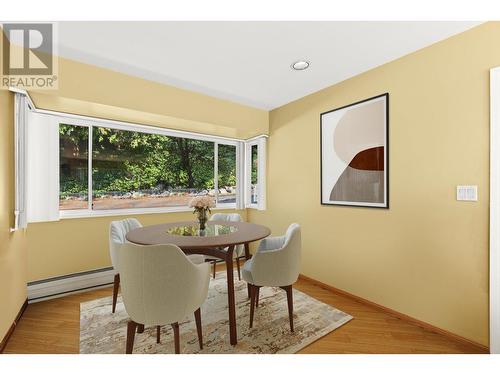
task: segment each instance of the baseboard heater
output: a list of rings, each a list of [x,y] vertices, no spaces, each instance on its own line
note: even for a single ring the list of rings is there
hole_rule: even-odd
[[[67,295],[76,293],[87,290],[102,288],[112,284],[115,272],[112,267],[105,268],[82,272],[31,282],[28,283],[27,291],[28,295],[28,303],[32,303],[60,297]]]

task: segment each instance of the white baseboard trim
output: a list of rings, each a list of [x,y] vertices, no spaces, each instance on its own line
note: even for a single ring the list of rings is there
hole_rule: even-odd
[[[87,290],[102,288],[106,287],[113,283],[115,272],[112,267],[83,272],[37,281],[28,283],[28,303],[38,302],[81,292]]]

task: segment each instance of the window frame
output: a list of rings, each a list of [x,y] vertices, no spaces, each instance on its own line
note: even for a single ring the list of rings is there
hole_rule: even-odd
[[[63,123],[79,126],[90,127],[105,127],[120,130],[136,131],[144,133],[155,134],[209,141],[216,143],[236,146],[236,203],[222,204],[217,204],[217,209],[240,209],[250,208],[265,210],[266,206],[266,193],[267,135],[263,134],[246,140],[242,139],[171,129],[162,127],[89,116],[38,108],[34,104],[26,90],[9,87],[9,91],[15,93],[17,99],[25,98],[25,113],[30,112],[35,114],[48,115],[59,125]],[[62,210],[54,207],[54,211],[59,213],[58,219],[132,215],[137,214],[183,212],[191,212],[190,207],[160,207],[125,209],[97,210],[91,210],[92,199],[89,199],[90,209],[80,210]],[[23,160],[28,164],[27,150],[17,146],[15,161],[16,182],[15,187],[16,201],[15,214],[16,218],[14,227],[10,231],[14,231],[20,228],[25,228],[27,223],[31,222],[27,216],[27,211],[20,211],[27,198],[26,183],[27,177],[23,168]],[[260,175],[258,204],[247,204],[251,198],[247,191],[251,186],[251,179],[247,179],[248,165],[251,161],[251,152],[249,160],[247,149],[258,142],[258,175]],[[92,159],[92,144],[89,149],[90,172]],[[51,217],[43,221],[58,221]],[[19,110],[18,105],[15,104],[15,111]],[[26,143],[27,133],[22,142]],[[92,139],[92,134],[89,135],[89,143]],[[61,193],[57,187],[57,194]],[[27,120],[22,117],[23,123]],[[91,189],[88,190],[91,198]],[[218,153],[214,157],[218,157]]]
[[[242,142],[234,139],[191,132],[181,131],[145,125],[119,122],[112,120],[83,118],[83,116],[66,116],[54,115],[54,120],[61,124],[86,127],[89,128],[88,153],[89,157],[88,164],[88,206],[86,209],[64,210],[59,209],[59,213],[60,219],[112,216],[131,215],[157,213],[188,212],[193,210],[187,206],[169,207],[150,207],[118,209],[96,210],[92,209],[93,182],[92,165],[92,143],[93,139],[92,135],[94,127],[103,127],[112,129],[173,137],[177,137],[212,142],[214,143],[214,184],[216,204],[216,209],[242,209],[240,202],[242,202],[242,181],[240,178],[241,161],[239,157]],[[218,144],[236,146],[236,203],[218,203],[218,167],[216,164],[218,161]]]
[[[262,135],[245,141],[245,207],[260,210],[266,210],[266,160],[267,136]],[[257,203],[252,203],[251,190],[252,183],[251,179],[252,169],[252,147],[257,145],[257,156],[258,160],[257,167],[257,186],[258,188]]]

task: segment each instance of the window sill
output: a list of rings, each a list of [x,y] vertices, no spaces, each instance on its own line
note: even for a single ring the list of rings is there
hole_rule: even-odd
[[[194,210],[188,207],[161,207],[157,208],[146,208],[124,209],[100,210],[66,210],[60,211],[60,220],[71,219],[98,217],[121,216],[135,215],[154,214],[168,213],[191,212]],[[214,208],[214,210],[235,210],[237,209],[235,204],[221,204]]]
[[[257,204],[247,204],[246,207],[248,209],[253,209],[261,211],[264,211],[266,208],[261,205]]]

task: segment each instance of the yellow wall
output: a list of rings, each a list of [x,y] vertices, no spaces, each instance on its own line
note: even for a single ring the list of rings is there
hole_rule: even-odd
[[[244,139],[268,132],[268,111],[258,109],[193,92],[126,75],[109,70],[63,58],[58,58],[58,90],[46,90],[30,93],[37,107],[71,113],[84,114],[97,117],[147,124],[169,128]]]
[[[77,219],[66,219],[59,222],[54,222],[30,224],[28,228],[28,243],[29,253],[28,264],[30,281],[45,279],[51,277],[107,267],[111,266],[108,243],[109,239],[109,225],[111,221],[125,219],[131,215],[121,217],[119,216],[108,217]],[[192,212],[181,212],[179,213],[134,215],[143,225],[152,225],[166,222],[194,220]],[[246,211],[238,211],[244,220],[246,219]]]
[[[249,210],[248,215],[251,221],[268,225],[274,233],[282,233],[290,222],[299,222],[303,229],[303,248],[302,273],[323,282],[483,344],[488,345],[488,299],[489,69],[500,65],[500,22],[485,24],[272,111],[270,115],[270,133],[268,153],[268,206],[265,212]],[[319,113],[386,92],[390,93],[390,210],[320,205]],[[459,202],[455,200],[455,189],[458,184],[478,184],[479,202]]]
[[[10,234],[10,229],[14,224],[14,157],[13,94],[0,89],[0,342],[4,337],[26,298],[27,266],[27,256],[25,234],[22,230]]]

